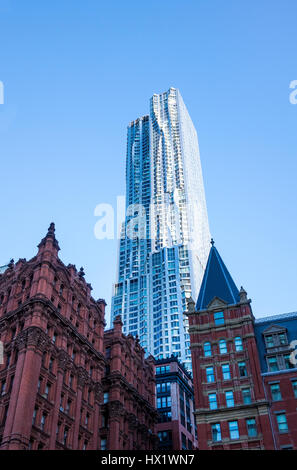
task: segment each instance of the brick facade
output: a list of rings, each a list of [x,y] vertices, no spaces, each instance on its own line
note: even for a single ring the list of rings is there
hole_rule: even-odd
[[[85,282],[83,268],[77,271],[74,265],[65,266],[58,256],[59,246],[55,236],[55,224],[51,224],[48,233],[39,245],[37,255],[29,261],[21,258],[16,264],[12,261],[0,278],[0,328],[1,340],[4,344],[4,364],[0,366],[0,435],[1,449],[124,449],[151,448],[156,445],[153,364],[144,358],[144,352],[137,341],[122,334],[120,321],[115,322],[114,329],[104,333],[105,302],[101,298],[97,301],[92,298],[90,285]],[[126,369],[135,364],[134,373],[127,374]]]
[[[291,343],[297,340],[297,313],[293,313],[277,315],[256,319],[254,327],[257,340],[258,351],[260,359],[262,378],[266,392],[266,395],[270,403],[270,411],[271,423],[276,449],[293,449],[297,450],[297,370],[296,365],[291,360],[292,348]],[[293,356],[297,356],[293,351]]]
[[[297,411],[297,368],[289,362],[290,348],[290,341],[296,339],[297,329],[297,314],[293,314],[255,320],[246,292],[243,288],[239,291],[233,281],[216,248],[212,246],[202,285],[196,305],[191,298],[188,303],[189,329],[191,344],[196,409],[195,413],[198,433],[198,449],[268,449],[297,449]]]

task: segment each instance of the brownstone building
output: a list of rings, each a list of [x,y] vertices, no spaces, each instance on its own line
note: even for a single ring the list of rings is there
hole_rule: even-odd
[[[156,418],[153,367],[151,361],[144,358],[144,352],[136,339],[122,335],[120,319],[116,320],[113,329],[104,333],[105,302],[101,299],[95,301],[91,295],[91,286],[85,282],[83,268],[78,272],[74,265],[65,266],[58,256],[59,246],[55,236],[55,224],[51,224],[47,234],[39,244],[37,255],[29,261],[21,258],[15,265],[13,260],[0,276],[0,338],[4,345],[4,364],[0,366],[0,437],[1,449],[141,449],[151,450],[156,444],[155,424]]]
[[[105,375],[102,382],[104,397],[104,404],[102,410],[102,425],[100,430],[101,442],[110,442],[109,449],[119,449],[126,450],[135,449],[150,450],[156,447],[158,440],[155,430],[155,424],[157,420],[157,413],[155,409],[155,397],[154,360],[151,356],[145,361],[144,350],[139,344],[139,340],[131,335],[125,336],[122,332],[122,323],[119,316],[114,320],[114,329],[105,331],[104,336],[105,357],[107,362]],[[108,428],[106,424],[110,423]]]

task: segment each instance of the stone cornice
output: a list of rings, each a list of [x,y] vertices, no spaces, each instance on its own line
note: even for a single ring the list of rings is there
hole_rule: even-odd
[[[55,315],[62,325],[68,329],[69,333],[73,334],[80,342],[83,345],[87,346],[90,351],[101,361],[105,364],[106,360],[103,354],[97,351],[89,341],[77,331],[77,330],[67,318],[61,315],[51,302],[45,297],[37,296],[31,298],[23,304],[18,308],[12,311],[7,313],[0,318],[0,329],[3,321],[8,320],[14,316],[19,314],[23,311],[27,312],[27,313],[31,312],[30,307],[36,304],[40,303],[45,306],[50,310],[50,313]]]
[[[211,312],[222,310],[222,308],[225,310],[229,310],[241,307],[242,306],[251,304],[251,299],[247,299],[243,301],[238,303],[232,304],[225,304],[222,300],[220,305],[213,304],[211,303],[208,308],[202,310],[196,311],[195,309],[192,311],[186,311],[185,313],[187,316],[198,315],[206,313]]]
[[[249,323],[253,323],[253,320],[250,315],[245,315],[240,318],[232,319],[226,319],[224,325],[217,326],[213,323],[200,324],[192,325],[189,328],[189,334],[194,333],[200,332],[206,334],[204,333],[209,333],[212,331],[224,331],[228,328],[236,328],[242,325],[243,324]]]
[[[215,410],[203,409],[196,409],[194,413],[196,417],[196,421],[197,425],[205,423],[214,423],[212,422],[234,419],[239,419],[248,418],[254,415],[263,415],[268,414],[269,410],[269,401],[261,401],[259,402],[255,402],[249,405],[238,405],[231,408],[219,408]]]

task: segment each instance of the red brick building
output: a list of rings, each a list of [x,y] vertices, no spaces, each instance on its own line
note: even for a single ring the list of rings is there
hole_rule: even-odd
[[[198,449],[274,449],[274,441],[270,418],[270,403],[264,388],[254,326],[254,318],[249,301],[243,288],[239,291],[222,260],[216,248],[212,246],[196,306],[191,299],[188,305],[189,329],[191,344],[196,409],[195,413],[198,433]]]
[[[256,319],[255,324],[255,331],[262,372],[262,378],[265,388],[267,397],[270,403],[270,418],[274,439],[275,449],[293,449],[297,450],[297,365],[296,363],[297,351],[291,351],[297,345],[293,343],[297,338],[297,312],[292,313],[277,315]]]
[[[138,338],[135,339],[132,335],[125,336],[122,332],[122,323],[119,316],[114,320],[114,329],[105,331],[104,338],[105,355],[107,363],[105,376],[102,381],[104,400],[102,420],[102,426],[100,430],[101,443],[110,441],[109,449],[136,450],[150,450],[156,448],[158,440],[155,430],[155,424],[157,420],[157,413],[155,407],[154,359],[150,356],[146,361],[144,349],[140,346]],[[109,423],[109,428],[105,425]]]
[[[178,450],[197,449],[196,428],[194,414],[194,392],[192,378],[190,374],[174,355],[168,359],[161,359],[155,361],[157,409],[159,413],[159,417],[157,427],[157,431],[159,439],[159,449],[164,450]]]
[[[37,255],[29,261],[21,258],[16,264],[12,261],[0,278],[0,338],[4,345],[4,364],[0,366],[0,437],[1,449],[152,449],[156,442],[154,423],[156,419],[153,370],[152,363],[144,358],[144,352],[137,341],[122,334],[120,320],[115,321],[114,329],[104,333],[105,302],[101,298],[97,301],[92,298],[90,285],[85,282],[83,268],[78,273],[74,265],[65,266],[58,256],[59,246],[55,236],[55,224],[51,224],[47,234],[39,244]]]

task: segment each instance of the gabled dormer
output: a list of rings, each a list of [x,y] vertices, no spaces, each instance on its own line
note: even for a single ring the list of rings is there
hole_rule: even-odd
[[[287,347],[288,345],[287,330],[286,328],[276,324],[272,324],[262,332],[266,348],[266,350],[270,350],[272,348]]]

